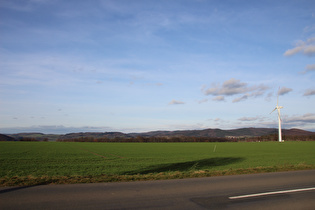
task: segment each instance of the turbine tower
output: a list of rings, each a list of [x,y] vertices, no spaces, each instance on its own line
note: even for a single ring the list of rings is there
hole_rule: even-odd
[[[284,140],[282,140],[281,127],[281,122],[280,109],[284,107],[283,106],[279,106],[278,104],[279,98],[280,87],[278,92],[277,99],[277,106],[275,108],[270,114],[276,110],[277,110],[278,114],[278,136],[279,142],[284,142]]]

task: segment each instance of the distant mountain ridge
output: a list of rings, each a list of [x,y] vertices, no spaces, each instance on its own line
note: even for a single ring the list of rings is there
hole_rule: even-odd
[[[215,138],[238,137],[253,137],[264,136],[273,134],[277,134],[278,129],[274,128],[244,128],[227,130],[217,129],[219,128],[214,129],[208,128],[210,129],[198,130],[188,130],[166,131],[156,131],[137,133],[133,133],[111,132],[90,132],[70,133],[62,135],[51,134],[33,133],[21,133],[17,134],[5,135],[17,140],[25,138],[33,138],[39,140],[45,140],[54,141],[58,139],[64,140],[64,139],[87,138],[106,138],[110,139],[121,138],[147,137],[177,137],[181,136],[190,137],[210,137]],[[315,135],[315,132],[308,131],[292,128],[294,129],[282,129],[283,135],[292,136],[310,136]],[[9,139],[5,138],[2,134],[3,139]],[[7,141],[3,140],[1,141]]]

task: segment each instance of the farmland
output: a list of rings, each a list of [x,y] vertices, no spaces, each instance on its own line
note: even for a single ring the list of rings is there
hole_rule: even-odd
[[[60,183],[70,183],[116,181],[180,178],[191,177],[249,173],[290,170],[309,169],[315,169],[315,141],[308,142],[287,142],[283,143],[273,142],[233,143],[90,143],[58,142],[0,142],[0,186]]]

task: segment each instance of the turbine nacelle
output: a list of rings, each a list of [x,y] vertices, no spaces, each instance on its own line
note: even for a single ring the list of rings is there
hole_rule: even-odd
[[[282,106],[276,106],[272,112],[270,112],[270,114],[276,110],[278,110],[278,111],[284,107]]]

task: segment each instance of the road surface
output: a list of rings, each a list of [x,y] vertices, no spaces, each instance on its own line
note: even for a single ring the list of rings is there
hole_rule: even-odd
[[[306,171],[283,172],[246,175],[242,175],[202,178],[196,178],[177,180],[153,181],[147,181],[116,183],[82,184],[62,185],[44,185],[25,187],[4,187],[0,188],[0,209],[113,209],[278,209],[315,209],[315,170],[308,170]]]

